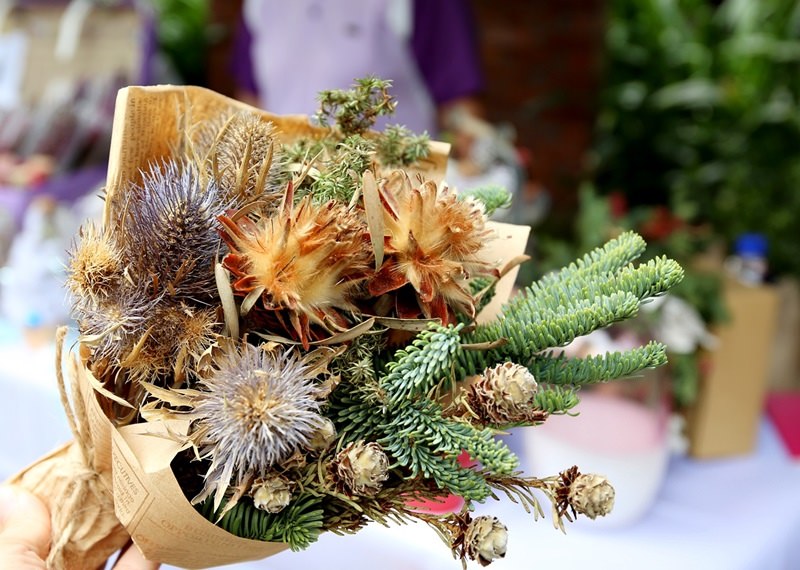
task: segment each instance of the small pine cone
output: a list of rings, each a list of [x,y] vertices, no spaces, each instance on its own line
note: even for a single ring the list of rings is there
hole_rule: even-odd
[[[311,437],[307,446],[310,451],[317,452],[321,452],[328,448],[333,442],[337,435],[336,429],[332,421],[323,416],[323,421]]]
[[[526,367],[510,362],[505,362],[485,371],[482,377],[469,387],[467,398],[470,407],[484,423],[500,425],[519,422],[532,422],[543,421],[546,417],[543,411],[533,409],[533,401],[538,389],[537,381]]]
[[[494,560],[505,556],[507,547],[508,533],[507,527],[500,522],[496,517],[488,516],[479,516],[471,521],[465,532],[464,541],[466,548],[466,552],[470,559],[475,560],[483,566],[487,566]]]
[[[604,516],[611,512],[615,498],[615,490],[605,477],[595,474],[581,474],[570,484],[568,499],[570,504],[576,511],[594,520],[597,516]]]
[[[288,482],[283,478],[279,476],[274,476],[264,479],[257,479],[250,490],[250,494],[253,499],[254,505],[259,509],[272,513],[276,513],[282,510],[291,502],[292,496],[291,488]]]
[[[388,457],[379,444],[375,442],[366,443],[362,441],[358,441],[349,444],[339,452],[333,462],[333,475],[343,485],[345,489],[356,495],[367,496],[373,496],[381,490],[383,482],[388,478]]]

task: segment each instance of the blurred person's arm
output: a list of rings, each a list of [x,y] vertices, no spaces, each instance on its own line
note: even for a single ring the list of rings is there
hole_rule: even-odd
[[[484,87],[484,79],[479,54],[476,23],[467,0],[413,0],[413,26],[410,46],[421,75],[437,108],[440,126],[447,128],[451,115],[465,113],[478,117],[484,116],[480,95]]]
[[[251,52],[252,36],[244,21],[244,17],[240,15],[234,37],[231,60],[231,70],[236,87],[235,96],[239,101],[258,107],[260,106],[258,88],[255,77]]]

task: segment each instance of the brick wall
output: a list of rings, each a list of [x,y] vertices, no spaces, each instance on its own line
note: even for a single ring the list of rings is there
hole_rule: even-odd
[[[576,204],[576,188],[585,171],[586,155],[590,141],[601,68],[601,54],[604,30],[604,1],[598,0],[470,0],[477,23],[483,65],[488,85],[484,100],[490,120],[510,123],[516,128],[518,144],[529,152],[528,172],[531,182],[528,193],[535,193],[537,184],[549,190],[553,200],[554,216],[568,216]]]

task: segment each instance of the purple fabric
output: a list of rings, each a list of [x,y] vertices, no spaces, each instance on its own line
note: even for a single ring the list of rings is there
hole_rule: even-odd
[[[251,52],[252,36],[242,17],[240,17],[238,23],[234,39],[231,62],[231,72],[239,89],[254,94],[258,94],[258,90],[253,69],[253,64]]]
[[[411,46],[419,69],[435,102],[441,104],[460,97],[474,95],[482,89],[483,82],[477,50],[476,32],[472,15],[464,0],[414,0],[414,10],[413,31]]]
[[[465,0],[413,0],[413,27],[411,39],[411,47],[419,70],[435,103],[441,104],[458,98],[477,94],[483,88],[483,78],[480,67],[474,21]],[[234,41],[231,63],[231,71],[239,88],[250,93],[258,94],[258,88],[253,69],[251,50],[252,34],[241,18]]]
[[[103,164],[86,168],[56,176],[35,187],[27,189],[4,187],[0,186],[0,207],[8,212],[14,222],[16,228],[20,228],[27,208],[34,199],[41,196],[49,196],[63,203],[72,203],[82,198],[92,191],[96,191],[106,178],[107,165]]]

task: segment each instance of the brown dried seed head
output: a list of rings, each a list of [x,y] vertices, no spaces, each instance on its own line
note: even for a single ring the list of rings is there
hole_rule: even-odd
[[[484,423],[494,425],[506,425],[518,423],[530,424],[540,422],[546,419],[546,413],[534,407],[534,398],[538,390],[538,385],[533,376],[526,367],[510,362],[505,362],[484,371],[483,375],[467,389],[467,401],[471,410],[478,415],[478,419]]]
[[[388,457],[379,444],[375,442],[366,443],[362,441],[357,441],[349,444],[338,453],[333,463],[333,469],[334,477],[342,484],[346,490],[355,495],[366,496],[373,496],[379,492],[388,477]]]
[[[483,566],[487,566],[494,560],[505,556],[507,547],[508,533],[507,527],[500,522],[495,516],[478,516],[471,521],[465,532],[464,541],[469,558],[478,562]]]
[[[122,274],[122,258],[110,235],[90,222],[81,228],[80,232],[81,240],[73,246],[70,256],[68,268],[67,286],[77,305],[88,301],[96,303],[107,299],[118,285]]]
[[[569,489],[569,503],[576,511],[583,514],[592,519],[609,514],[613,508],[615,497],[615,490],[604,476],[594,474],[582,474],[573,481]]]
[[[218,134],[210,154],[207,166],[228,198],[242,204],[258,200],[266,202],[268,206],[276,206],[282,198],[282,185],[276,176],[279,166],[276,158],[277,142],[274,136],[274,128],[273,124],[252,113],[240,113],[231,117]]]
[[[277,513],[284,509],[292,500],[292,492],[290,484],[285,478],[276,475],[270,477],[256,480],[251,488],[250,493],[256,508],[272,513]]]

